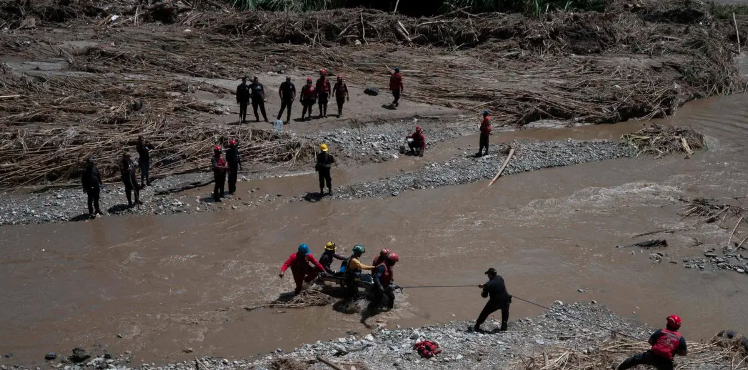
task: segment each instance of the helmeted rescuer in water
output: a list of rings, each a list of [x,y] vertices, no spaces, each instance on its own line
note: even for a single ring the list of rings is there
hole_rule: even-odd
[[[687,356],[687,346],[685,338],[678,332],[682,322],[681,318],[675,315],[667,316],[667,324],[665,329],[659,329],[652,334],[648,341],[652,348],[644,353],[638,354],[627,359],[616,368],[619,370],[625,370],[640,365],[649,365],[654,367],[659,370],[674,370],[674,355]]]
[[[305,244],[301,244],[298,248],[297,252],[290,255],[283,265],[279,277],[282,279],[286,271],[290,266],[296,286],[294,293],[296,295],[300,293],[304,282],[308,283],[312,281],[317,277],[318,273],[325,274],[325,269],[314,257],[310,252],[309,247]]]
[[[372,272],[374,283],[371,290],[371,299],[368,308],[370,310],[376,310],[381,304],[385,297],[387,297],[387,309],[391,309],[394,307],[395,295],[393,290],[394,274],[393,270],[394,266],[399,260],[398,254],[393,252],[388,254],[376,267]]]

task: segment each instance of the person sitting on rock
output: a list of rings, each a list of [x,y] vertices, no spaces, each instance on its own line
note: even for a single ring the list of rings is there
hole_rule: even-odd
[[[652,348],[644,353],[638,354],[627,359],[616,368],[619,370],[623,370],[635,367],[638,365],[649,365],[654,367],[659,370],[674,370],[674,355],[687,356],[687,346],[685,338],[677,331],[681,326],[681,318],[675,315],[667,316],[667,322],[666,329],[659,329],[652,334],[648,341]]]
[[[321,256],[319,260],[320,263],[328,274],[334,274],[335,272],[331,267],[332,263],[334,259],[345,260],[346,258],[336,253],[336,244],[332,242],[328,242],[325,247],[325,250]]]
[[[479,285],[482,290],[481,296],[484,298],[489,297],[489,300],[484,307],[476,321],[473,330],[479,332],[483,330],[479,328],[483,324],[490,314],[498,310],[502,310],[501,325],[500,331],[506,331],[509,317],[509,306],[511,302],[511,295],[508,294],[503,278],[497,274],[496,268],[489,268],[485,273],[489,279],[487,283]]]
[[[413,139],[408,141],[408,145],[411,151],[411,155],[422,157],[425,151],[426,141],[425,136],[421,128],[422,127],[416,127],[416,131],[412,134],[411,134],[406,138]]]
[[[308,283],[312,281],[317,277],[318,273],[325,273],[324,267],[314,257],[310,252],[309,247],[305,244],[301,244],[298,248],[297,252],[292,254],[285,262],[278,277],[283,278],[286,271],[290,266],[296,286],[294,293],[296,296],[300,293],[304,282]]]
[[[398,254],[393,252],[388,254],[385,260],[378,265],[372,272],[374,283],[371,292],[371,299],[368,308],[371,311],[378,309],[382,303],[385,296],[388,298],[387,305],[387,309],[390,310],[394,307],[395,296],[392,287],[392,282],[394,281],[393,268],[396,263],[399,262],[399,258]]]

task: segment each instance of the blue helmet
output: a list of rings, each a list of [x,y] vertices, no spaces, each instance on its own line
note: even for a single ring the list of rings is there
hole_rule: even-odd
[[[400,68],[398,67],[396,67],[394,68],[395,72],[399,72],[400,70]]]
[[[298,252],[302,253],[302,254],[306,255],[310,253],[310,251],[309,247],[305,244],[301,244],[298,248]]]
[[[489,111],[488,110],[484,110],[483,112],[483,116],[485,116],[489,115]]]

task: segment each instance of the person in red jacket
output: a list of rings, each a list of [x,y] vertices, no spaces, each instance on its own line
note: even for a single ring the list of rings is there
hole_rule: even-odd
[[[294,293],[296,295],[300,293],[303,283],[305,282],[309,283],[317,277],[318,273],[324,274],[326,269],[316,260],[310,252],[309,247],[305,244],[301,244],[299,247],[297,252],[292,254],[285,262],[278,277],[283,278],[286,271],[290,266],[296,286]]]
[[[317,98],[317,91],[312,84],[312,78],[308,76],[306,86],[302,87],[300,101],[302,104],[303,108],[301,120],[303,120],[308,110],[309,115],[308,118],[311,119],[312,110]]]
[[[489,142],[489,137],[491,133],[492,129],[491,118],[487,110],[483,112],[483,118],[480,125],[480,131],[479,150],[475,157],[480,157],[488,154]],[[485,147],[485,154],[483,154],[483,150]]]
[[[422,127],[416,127],[416,131],[412,134],[406,138],[413,139],[407,143],[411,151],[411,154],[415,156],[420,156],[422,157],[425,151],[426,142],[425,140],[425,136],[421,128]]]
[[[392,309],[394,306],[395,296],[391,286],[394,279],[393,270],[394,266],[399,260],[398,254],[393,252],[388,255],[386,259],[379,264],[372,272],[374,283],[372,290],[372,297],[368,306],[369,311],[378,309],[383,301],[385,296],[388,298],[387,305],[387,309]]]
[[[328,98],[331,91],[331,85],[327,77],[327,71],[324,69],[320,69],[320,77],[316,83],[316,89],[318,97],[319,117],[327,117],[327,110]]]
[[[685,338],[677,331],[681,325],[681,318],[675,315],[667,316],[667,324],[666,329],[659,329],[652,334],[649,339],[649,344],[653,346],[650,350],[627,359],[616,368],[619,370],[623,370],[635,367],[638,365],[650,365],[659,370],[674,370],[674,364],[673,359],[675,355],[687,356],[687,346]]]
[[[390,79],[390,89],[392,93],[394,99],[391,105],[393,107],[398,107],[400,98],[403,91],[403,77],[400,71],[399,67],[395,67],[392,75]]]
[[[350,100],[347,86],[342,75],[337,76],[337,83],[333,87],[332,96],[336,98],[337,105],[338,109],[338,117],[339,119],[342,115],[343,106],[345,102]]]

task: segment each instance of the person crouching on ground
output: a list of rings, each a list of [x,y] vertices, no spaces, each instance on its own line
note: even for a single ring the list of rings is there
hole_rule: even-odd
[[[332,263],[334,259],[345,260],[346,258],[336,253],[336,244],[332,242],[328,242],[325,247],[325,250],[321,256],[319,260],[320,263],[328,274],[334,274],[335,272],[331,267]]]
[[[473,329],[478,332],[483,331],[480,327],[485,321],[489,315],[498,310],[502,310],[500,331],[506,331],[507,329],[509,314],[509,308],[511,301],[511,295],[508,294],[505,284],[504,279],[498,275],[495,268],[490,268],[485,273],[489,279],[487,283],[479,285],[482,290],[481,296],[484,298],[488,297],[489,299],[477,319]]]
[[[422,127],[416,127],[416,131],[412,134],[411,134],[406,138],[413,139],[407,143],[411,151],[411,154],[415,156],[420,156],[422,157],[425,151],[426,142],[425,140],[425,136],[421,128]]]
[[[325,269],[313,256],[310,252],[309,247],[305,244],[301,244],[298,248],[297,252],[292,254],[285,262],[278,277],[283,278],[286,271],[290,266],[296,286],[294,293],[296,296],[300,293],[304,282],[308,283],[312,281],[317,277],[318,273],[325,274]]]
[[[675,315],[667,316],[667,322],[666,329],[659,329],[652,334],[648,341],[652,348],[645,352],[631,357],[626,360],[617,367],[618,370],[623,370],[642,365],[650,365],[654,367],[658,370],[674,370],[674,355],[687,356],[687,346],[685,338],[677,331],[681,326],[681,318]]]

